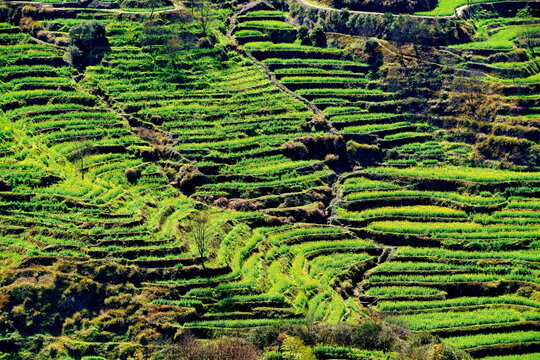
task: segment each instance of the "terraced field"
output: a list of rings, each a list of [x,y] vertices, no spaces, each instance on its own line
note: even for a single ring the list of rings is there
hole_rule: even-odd
[[[480,6],[462,26],[465,32],[476,26],[469,42],[437,47],[405,45],[379,38],[375,43],[381,63],[372,64],[366,36],[329,32],[291,15],[285,3],[249,2],[185,4],[188,10],[134,14],[44,10],[37,4],[12,12],[0,10],[0,52],[0,358],[12,359],[178,359],[214,359],[189,354],[221,341],[249,347],[253,355],[213,354],[224,359],[473,359],[494,360],[535,359],[540,356],[539,250],[540,234],[538,144],[538,22],[534,8],[504,15]],[[108,46],[96,49],[77,67],[73,49],[60,45],[91,20],[104,26]],[[433,84],[402,77],[405,70],[413,78],[425,66],[434,66]],[[442,1],[433,11],[444,16],[449,5]],[[417,81],[415,91],[403,91],[404,83]],[[111,7],[136,8],[140,5],[119,2]],[[202,231],[205,242],[201,245],[196,231]]]
[[[392,251],[387,261],[366,273],[359,287],[360,299],[376,313],[385,314],[388,321],[406,325],[413,330],[423,330],[439,335],[457,347],[465,349],[475,357],[482,357],[500,351],[507,352],[533,350],[537,347],[538,304],[532,301],[519,290],[536,284],[538,279],[536,244],[540,235],[535,219],[537,212],[527,212],[526,208],[534,204],[536,200],[515,194],[511,196],[494,196],[487,189],[496,189],[503,195],[515,182],[524,188],[537,186],[538,174],[513,173],[502,171],[486,171],[447,167],[443,169],[408,168],[404,169],[376,168],[349,175],[340,186],[342,199],[334,203],[332,222],[357,229],[356,234],[391,247]],[[476,190],[482,195],[470,194]],[[452,190],[462,189],[459,193]]]

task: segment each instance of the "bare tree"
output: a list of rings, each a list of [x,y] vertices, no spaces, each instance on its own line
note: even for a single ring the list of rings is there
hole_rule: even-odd
[[[530,51],[533,59],[536,57],[535,49],[536,41],[536,36],[537,32],[535,28],[534,17],[532,13],[529,5],[527,3],[527,6],[517,12],[516,17],[526,20],[528,20],[523,22],[522,29],[520,32],[521,41],[524,47]]]
[[[178,34],[172,34],[167,40],[166,44],[165,51],[173,68],[177,70],[179,58],[184,55],[186,50],[192,49],[195,45],[196,38],[193,34],[185,33],[180,33]]]
[[[191,239],[195,245],[197,249],[203,269],[205,269],[204,258],[205,251],[206,247],[210,240],[212,236],[212,232],[211,228],[210,219],[207,213],[199,212],[190,220],[188,228],[189,230],[189,235]]]
[[[201,28],[202,33],[203,35],[207,35],[209,25],[211,8],[207,5],[206,0],[202,0],[200,3],[199,8],[199,20]]]
[[[73,155],[73,160],[78,162],[78,169],[81,174],[81,177],[84,181],[84,175],[85,171],[84,166],[84,158],[88,155],[92,154],[95,150],[95,148],[90,144],[86,141],[81,141],[76,143],[75,148],[74,157]]]
[[[191,9],[191,14],[194,18],[195,14],[194,11],[195,13],[196,1],[194,0],[188,0],[184,3],[186,3],[187,7]]]
[[[188,336],[177,344],[171,345],[167,348],[165,359],[170,360],[254,360],[262,358],[260,352],[254,345],[239,339],[231,338],[225,338],[209,341],[203,341],[196,339],[192,336]]]
[[[153,16],[155,8],[156,8],[159,2],[159,0],[147,0],[146,2],[149,7],[151,7],[151,13],[149,17],[149,20],[151,20]]]
[[[468,117],[478,121],[488,121],[493,120],[497,113],[500,103],[492,86],[488,83],[474,77],[468,77],[466,78],[457,78],[452,82],[451,87],[450,106],[455,115]],[[478,73],[477,77],[481,76]]]
[[[537,38],[536,37],[538,33],[531,24],[527,24],[522,31],[521,36],[523,40],[524,45],[531,53],[533,60],[536,56],[536,54],[535,47]]]

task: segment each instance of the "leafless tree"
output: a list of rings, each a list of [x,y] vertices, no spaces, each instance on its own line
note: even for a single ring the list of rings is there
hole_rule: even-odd
[[[450,105],[455,115],[468,117],[478,121],[489,121],[493,119],[497,113],[500,103],[497,99],[496,94],[491,85],[475,77],[457,78],[452,82],[451,89]]]
[[[195,10],[196,4],[196,0],[188,0],[185,2],[187,7],[191,9],[191,14],[194,18],[195,14],[194,12]]]
[[[201,212],[197,212],[190,221],[188,226],[189,232],[189,236],[192,241],[195,245],[197,249],[203,269],[205,269],[204,258],[205,250],[212,236],[212,231],[211,227],[210,218],[207,213]]]
[[[88,155],[92,154],[95,150],[95,148],[90,144],[86,141],[79,141],[81,142],[77,142],[75,146],[75,150],[73,160],[77,162],[78,162],[78,169],[81,175],[81,179],[85,180],[84,179],[84,171],[85,173],[84,164],[84,158]]]
[[[153,16],[155,8],[156,8],[159,2],[159,0],[147,0],[146,2],[152,10],[151,9],[151,13],[149,17],[149,20],[151,20]]]
[[[192,336],[188,336],[177,344],[170,346],[167,350],[166,359],[169,360],[256,360],[261,358],[260,351],[256,349],[254,345],[234,338],[223,338],[207,342],[196,339]]]
[[[523,40],[524,45],[531,53],[533,60],[536,56],[535,47],[538,33],[535,28],[531,25],[527,24],[523,28],[521,36]]]
[[[203,35],[207,35],[210,19],[210,14],[211,10],[207,3],[206,4],[206,0],[202,0],[200,3],[199,8],[199,20],[201,28],[202,33]]]

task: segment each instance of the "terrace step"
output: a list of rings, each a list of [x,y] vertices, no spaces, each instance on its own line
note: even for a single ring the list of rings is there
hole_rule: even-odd
[[[488,356],[493,356],[503,354],[524,354],[538,352],[538,349],[540,349],[540,341],[531,341],[529,342],[503,343],[501,344],[486,345],[477,347],[464,349],[468,353],[475,358],[480,358]]]
[[[352,247],[348,246],[346,247],[334,247],[326,249],[319,249],[306,252],[304,256],[306,260],[311,260],[317,257],[322,256],[343,253],[366,253],[373,256],[380,256],[383,252],[382,248],[378,248],[362,247],[363,246],[356,247]]]
[[[55,245],[49,245],[40,250],[46,252],[59,252],[63,250],[72,250],[79,251],[81,250],[81,246],[75,245],[53,244]]]
[[[252,308],[251,311],[238,311],[234,312],[214,313],[207,313],[201,317],[201,321],[208,321],[223,320],[232,319],[230,320],[239,319],[297,319],[302,317],[302,315],[289,308],[282,308],[264,307],[259,308]]]
[[[85,234],[85,236],[87,236],[95,241],[102,240],[106,240],[106,238],[111,238],[115,239],[124,238],[132,238],[137,237],[144,238],[144,236],[152,235],[152,233],[148,231],[121,232],[120,231],[118,232],[105,232],[98,234]]]
[[[349,239],[353,238],[353,235],[349,233],[340,233],[336,234],[329,233],[325,234],[310,234],[295,236],[282,240],[281,243],[289,245],[299,244],[310,241],[317,241],[336,240],[334,241],[340,240]]]
[[[339,121],[331,120],[331,123],[336,129],[341,131],[344,128],[351,126],[367,125],[376,124],[388,124],[400,122],[405,121],[410,121],[419,120],[424,117],[410,114],[412,115],[396,115],[384,117],[364,118],[357,120],[349,120]],[[339,115],[334,115],[330,117],[329,115],[330,119],[334,118]]]
[[[22,57],[12,63],[13,65],[22,66],[27,65],[25,66],[40,65],[49,65],[57,67],[68,65],[65,61],[62,56],[51,56],[49,57]]]
[[[387,271],[383,270],[379,270],[375,269],[371,274],[376,275],[386,276],[401,275],[422,275],[426,276],[445,275],[462,274],[466,274],[471,271],[467,269],[443,270],[398,270],[394,271],[388,270]]]
[[[271,300],[265,301],[261,300],[259,301],[250,301],[230,302],[226,303],[220,302],[214,304],[210,310],[210,312],[225,311],[248,311],[252,312],[256,308],[261,308],[259,307],[268,308],[268,307],[275,308],[282,308],[280,307],[291,308],[285,301],[275,301]]]
[[[170,247],[161,247],[148,249],[144,248],[140,248],[120,250],[88,250],[87,254],[93,258],[97,259],[108,258],[124,258],[129,260],[133,260],[137,258],[147,256],[151,257],[155,257],[169,255],[175,255],[182,254],[186,252],[186,248],[182,246],[174,246]]]
[[[427,221],[436,223],[437,222],[461,222],[466,223],[470,220],[466,218],[458,218],[449,216],[447,217],[435,217],[428,215],[423,216],[391,215],[382,215],[380,216],[374,216],[359,220],[336,216],[332,217],[332,220],[340,224],[359,229],[368,226],[370,223],[380,221]]]
[[[412,234],[400,234],[381,232],[369,229],[355,229],[353,230],[358,237],[372,239],[378,243],[390,246],[402,246],[425,247],[441,247],[441,240],[421,236]],[[341,222],[341,219],[336,219],[337,224]]]
[[[484,324],[480,325],[463,326],[455,328],[444,328],[429,330],[430,333],[443,338],[448,337],[461,336],[486,333],[487,334],[495,332],[512,332],[517,331],[540,330],[540,321],[520,321],[518,322],[508,322]]]
[[[264,63],[272,72],[279,69],[289,69],[312,68],[316,68],[326,70],[335,70],[340,69],[357,73],[367,73],[371,68],[367,65],[356,65],[346,64],[348,65],[338,63],[334,64],[318,64],[304,63],[300,61],[299,63]]]
[[[345,141],[347,141],[351,140],[361,144],[375,145],[379,143],[380,139],[376,135],[367,133],[342,133],[342,135]]]
[[[269,20],[282,21],[284,22],[286,18],[284,15],[268,15],[264,16],[260,15],[241,15],[236,18],[239,23],[241,24],[242,22],[249,21],[260,21]]]
[[[315,102],[320,109],[325,109],[329,107],[335,106],[339,106],[343,104],[347,106],[355,106],[355,103],[365,108],[364,103],[381,102],[393,98],[393,94],[377,94],[379,93],[372,94],[368,93],[348,94],[330,93],[325,94],[303,94],[302,96],[310,101]],[[317,99],[325,99],[328,98],[332,98],[337,103],[329,102],[318,102]],[[284,84],[288,86],[290,84]],[[309,89],[314,87],[308,87]]]
[[[381,301],[389,301],[393,302],[404,301],[427,301],[446,300],[446,294],[443,290],[439,294],[429,295],[419,295],[387,296],[373,296],[365,295],[359,296],[360,302],[364,303],[375,304]]]
[[[308,50],[305,51],[301,50],[287,50],[269,49],[267,50],[250,50],[253,56],[259,60],[259,61],[270,58],[280,58],[285,59],[298,58],[323,59],[333,59],[340,60],[343,56],[341,52],[335,52]]]
[[[126,263],[135,265],[139,267],[146,268],[167,268],[174,267],[178,265],[186,266],[190,266],[195,265],[200,263],[200,259],[190,258],[158,258],[156,259],[149,259],[141,260],[137,259],[133,260],[127,260]]]
[[[213,277],[228,274],[233,270],[228,265],[215,268],[206,268],[206,269],[199,265],[193,265],[180,268],[147,268],[145,280],[148,281],[166,281],[187,280],[197,278]]]
[[[361,171],[362,175],[371,180],[392,181],[414,185],[416,189],[430,191],[440,191],[441,188],[447,191],[456,191],[462,187],[466,187],[470,190],[486,191],[493,192],[504,192],[507,187],[515,188],[524,186],[533,188],[540,187],[540,180],[518,180],[496,181],[476,181],[460,179],[442,178],[433,178],[418,176],[402,176],[398,174],[380,174]]]
[[[155,246],[168,244],[173,241],[170,239],[154,240],[138,239],[112,239],[108,240],[100,240],[89,243],[94,246],[103,247],[116,246],[120,246],[128,248],[134,247]]]
[[[299,192],[268,195],[249,199],[252,202],[256,202],[261,204],[261,209],[273,209],[296,206],[301,206],[314,201],[321,201],[327,205],[329,204],[333,191],[332,189],[326,186],[322,186],[318,187],[313,187],[304,191]]]
[[[509,280],[501,280],[494,283],[487,281],[471,281],[465,282],[439,282],[417,281],[392,281],[378,282],[371,285],[380,286],[410,286],[433,287],[441,290],[447,293],[447,299],[463,297],[477,297],[481,296],[492,297],[501,296],[516,291],[519,287],[530,283],[525,281]],[[451,310],[461,309],[464,311],[494,306],[491,304],[485,305],[478,305],[462,307],[458,308],[454,307],[429,309],[432,311]],[[419,310],[411,310],[403,313],[414,313],[428,311],[425,309]],[[514,307],[526,309],[531,309],[530,307],[526,307],[514,305]]]
[[[339,78],[345,78],[356,77],[360,79],[364,79],[364,74],[360,73],[348,72],[338,73],[340,72],[320,72],[308,73],[299,71],[300,68],[294,68],[287,72],[283,72],[275,73],[275,75],[278,80],[284,77],[305,77],[306,82],[309,82],[311,77],[315,76],[316,77],[321,77],[336,78],[336,81],[339,82]]]
[[[285,86],[294,91],[302,90],[303,89],[342,89],[347,86],[354,86],[353,89],[361,89],[365,88],[366,84],[365,82],[352,82],[340,81],[339,77],[336,80],[324,82],[315,82],[311,81],[306,78],[306,81],[297,81],[291,82],[280,80],[280,83]],[[300,94],[304,97],[309,100],[314,99],[314,97],[335,97],[344,99],[348,99],[352,101],[357,100],[359,96],[367,95],[365,94],[345,94],[333,92],[329,90],[328,93],[318,93],[314,95],[308,94]]]

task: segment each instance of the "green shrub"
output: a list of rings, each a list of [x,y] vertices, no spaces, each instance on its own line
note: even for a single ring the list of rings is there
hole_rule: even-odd
[[[372,165],[377,162],[381,160],[382,156],[381,151],[377,145],[360,144],[352,140],[347,142],[347,155],[348,159],[351,164],[357,164],[363,166],[367,166]]]
[[[264,355],[264,360],[284,360],[286,359],[283,353],[277,352],[269,352]]]
[[[375,322],[372,320],[369,319],[365,320],[356,327],[352,334],[352,342],[354,346],[363,349],[373,350],[390,351],[396,339],[394,334],[387,328],[380,323]]]
[[[106,30],[104,25],[95,21],[86,21],[72,27],[69,32],[70,39],[70,43],[67,56],[71,63],[74,67],[82,68],[90,64],[94,64],[103,57],[102,53],[96,49],[108,46],[108,41],[106,35]]]
[[[309,29],[304,25],[303,25],[298,29],[297,34],[297,38],[303,46],[304,45],[308,45],[310,44]]]
[[[365,42],[363,48],[363,52],[368,56],[367,61],[368,65],[376,68],[380,67],[383,63],[383,56],[379,43],[376,39],[370,39]]]
[[[311,31],[310,36],[310,38],[313,45],[313,46],[322,47],[326,47],[327,43],[326,34],[321,26],[317,26]]]

